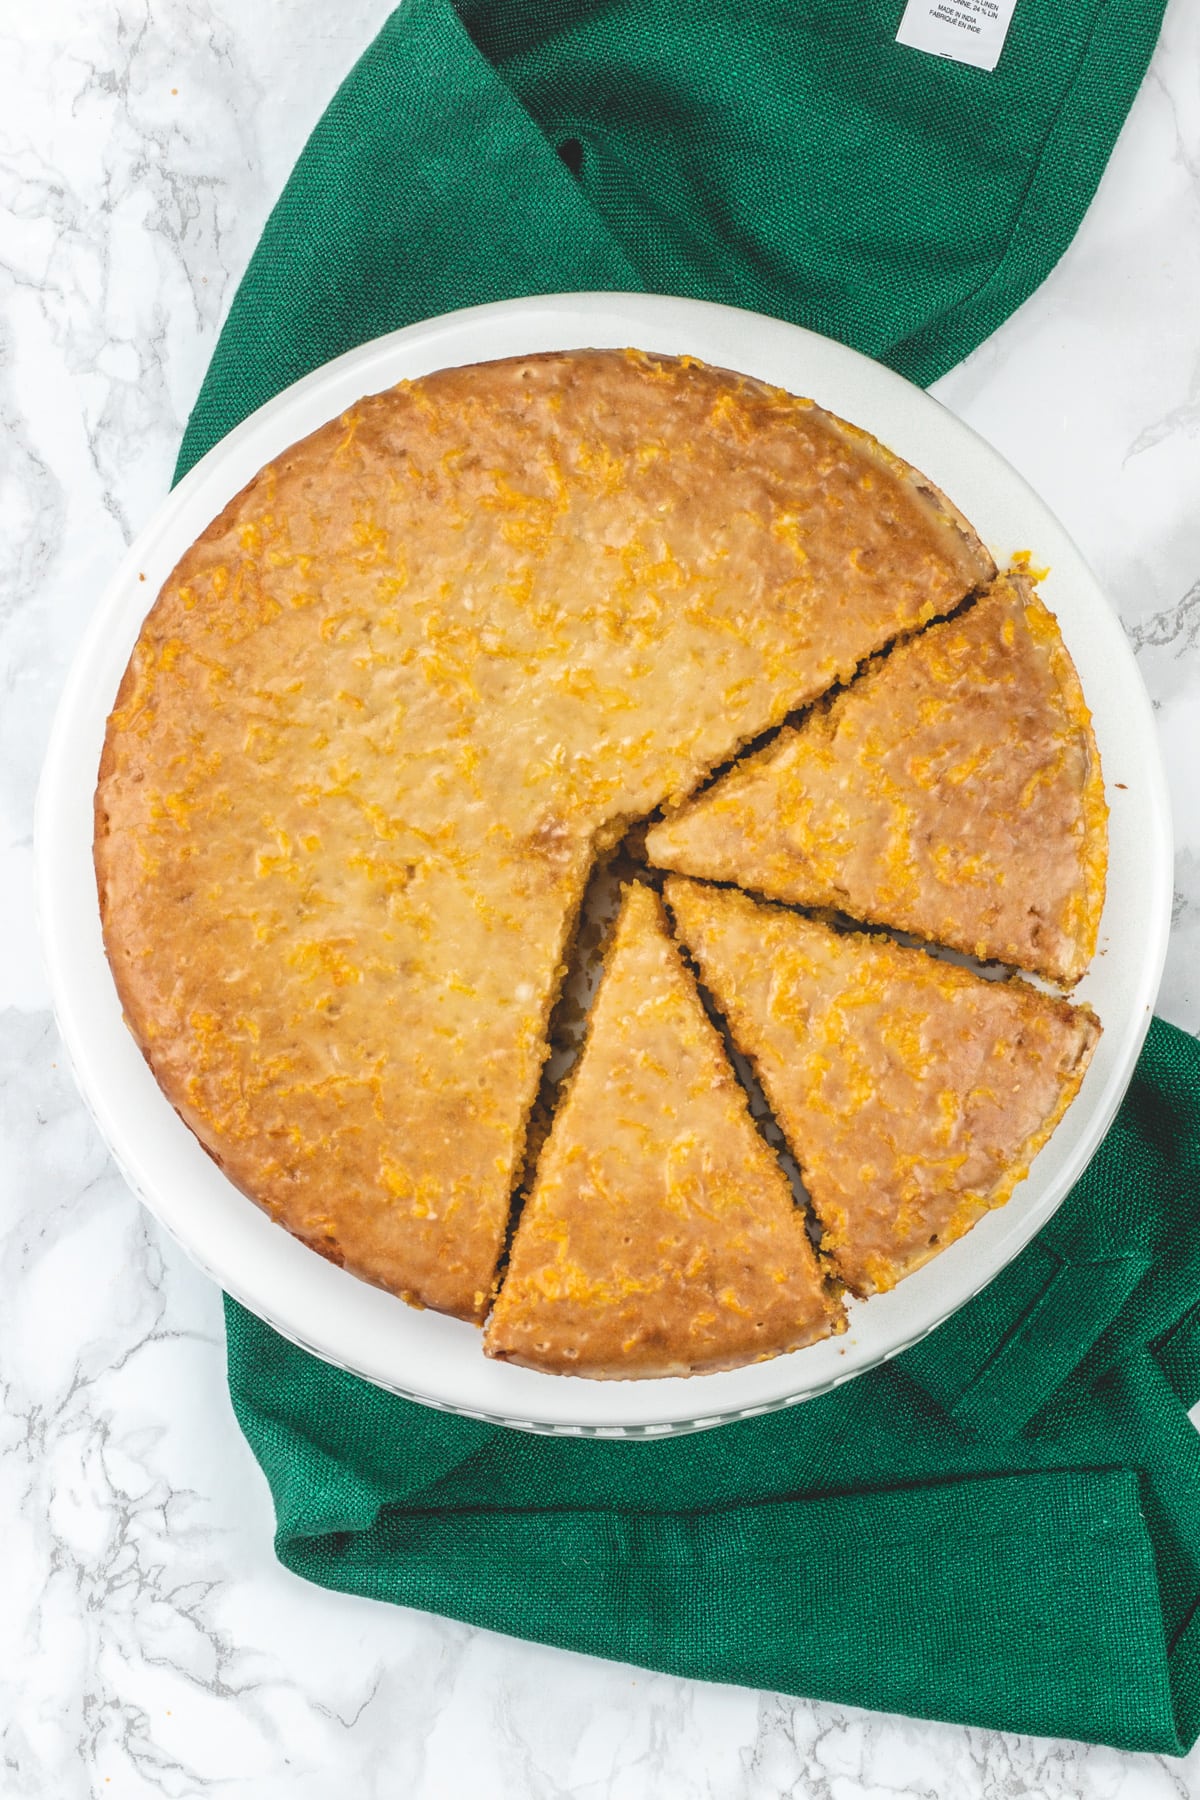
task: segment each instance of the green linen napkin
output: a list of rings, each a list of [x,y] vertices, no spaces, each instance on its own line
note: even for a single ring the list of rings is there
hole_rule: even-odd
[[[235,1412],[272,1486],[280,1559],[314,1581],[655,1668],[966,1722],[1180,1753],[1200,1731],[1200,1440],[1185,1411],[1200,1398],[1200,1045],[1155,1021],[1130,1094],[1094,1164],[1049,1227],[983,1294],[912,1352],[805,1406],[683,1439],[629,1443],[536,1438],[422,1409],[318,1362],[228,1302],[229,1376]],[[735,0],[483,3],[407,0],[349,76],[303,153],[240,288],[186,436],[180,470],[284,384],[358,342],[429,314],[495,298],[582,288],[659,289],[746,304],[817,328],[929,381],[977,343],[1045,276],[1076,228],[1146,64],[1160,20],[1161,0],[1020,0],[998,69],[991,75],[895,45],[902,0]]]

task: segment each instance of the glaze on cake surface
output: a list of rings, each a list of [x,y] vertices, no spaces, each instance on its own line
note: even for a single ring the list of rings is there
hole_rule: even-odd
[[[890,641],[949,611],[994,572],[966,521],[926,481],[861,432],[774,388],[684,359],[596,350],[442,371],[365,400],[266,467],[190,548],[163,589],[142,631],[108,725],[96,798],[96,864],[106,944],[127,1019],[167,1097],[236,1184],[312,1247],[408,1300],[478,1321],[486,1314],[554,997],[590,864],[632,818],[680,801],[742,744],[822,693]]]

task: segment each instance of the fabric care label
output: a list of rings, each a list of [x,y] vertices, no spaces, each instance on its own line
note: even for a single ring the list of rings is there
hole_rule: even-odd
[[[990,71],[997,66],[1017,0],[909,0],[896,37],[897,42],[922,51]]]

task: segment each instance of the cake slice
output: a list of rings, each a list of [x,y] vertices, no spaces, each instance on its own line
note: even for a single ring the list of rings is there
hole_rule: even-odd
[[[516,1232],[506,1278],[485,1331],[487,1354],[550,1372],[603,1378],[675,1376],[729,1368],[801,1347],[842,1327],[842,1308],[826,1286],[788,1182],[757,1129],[691,976],[670,937],[660,900],[650,888],[634,883],[626,890],[578,1064],[557,1114]]]
[[[798,905],[829,907],[1070,985],[1082,975],[1094,953],[1104,896],[1107,856],[1107,811],[1097,749],[1076,673],[1054,619],[1023,577],[1000,578],[974,606],[906,641],[834,699],[647,833],[646,852],[653,863],[691,875],[732,882]]]
[[[859,1296],[888,1288],[969,1230],[984,1212],[1006,1201],[1076,1094],[1101,1030],[1092,1010],[1036,990],[1020,980],[989,981],[959,966],[867,934],[840,934],[817,922],[739,893],[672,877],[665,892],[678,929],[740,1050],[749,1058],[800,1167],[823,1233],[821,1246],[850,1290]]]

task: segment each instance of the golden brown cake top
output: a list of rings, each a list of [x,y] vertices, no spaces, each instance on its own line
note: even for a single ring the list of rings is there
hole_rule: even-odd
[[[545,1370],[600,1377],[683,1375],[735,1366],[799,1347],[831,1332],[842,1311],[825,1287],[790,1186],[751,1118],[747,1101],[669,933],[658,896],[642,884],[631,884],[625,895],[579,1061],[554,1122],[515,1236],[509,1268],[484,1336],[489,1354]]]
[[[830,907],[1071,985],[1082,975],[1095,951],[1107,866],[1107,812],[1098,753],[1078,679],[1053,617],[1023,578],[1001,578],[977,603],[892,650],[836,697],[649,832],[645,844],[651,862],[692,875],[729,881],[796,904]]]
[[[96,863],[107,947],[127,1017],[165,1093],[235,1182],[292,1230],[355,1272],[417,1302],[476,1319],[485,1311],[545,1045],[546,1020],[590,859],[626,818],[685,795],[710,768],[898,634],[946,610],[990,572],[988,557],[951,507],[881,447],[802,400],[691,361],[620,352],[573,352],[440,372],[365,400],[263,469],[182,558],[146,621],[109,723],[97,795]]]
[[[886,1289],[966,1232],[985,1210],[1005,1202],[1076,1093],[1101,1030],[1093,1013],[1019,981],[995,982],[919,951],[861,933],[839,934],[810,919],[738,893],[672,877],[664,890],[680,937],[693,955],[737,1046],[751,1061],[797,1161],[823,1230],[822,1247],[856,1295]]]

